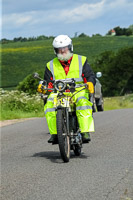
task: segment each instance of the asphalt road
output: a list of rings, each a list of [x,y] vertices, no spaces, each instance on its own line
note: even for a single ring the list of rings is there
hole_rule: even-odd
[[[30,120],[3,127],[1,137],[2,141],[1,156],[2,160],[1,165],[2,200],[75,200],[133,200],[133,109],[125,109],[121,110],[117,110],[94,113],[95,125],[96,132],[91,135],[92,140],[90,143],[83,146],[81,157],[75,157],[72,151],[71,156],[70,163],[65,163],[61,160],[58,145],[52,145],[47,143],[49,136],[45,118]]]

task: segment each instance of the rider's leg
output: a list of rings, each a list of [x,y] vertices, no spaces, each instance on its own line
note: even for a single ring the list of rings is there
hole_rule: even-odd
[[[56,114],[53,102],[53,96],[54,95],[50,94],[47,100],[47,102],[44,107],[44,111],[48,126],[50,134],[51,134],[51,138],[47,141],[50,143],[56,142],[54,141],[57,140],[57,135],[56,120]]]
[[[92,115],[92,103],[88,101],[88,94],[87,94],[84,92],[80,92],[78,93],[77,93],[76,97],[75,101],[76,99],[76,113],[78,120],[79,125],[81,132],[82,133],[84,142],[86,142],[90,141],[90,136],[89,132],[94,132],[94,123]]]

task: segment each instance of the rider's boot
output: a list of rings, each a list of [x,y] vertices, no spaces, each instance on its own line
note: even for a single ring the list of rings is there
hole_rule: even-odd
[[[81,133],[82,135],[82,139],[83,143],[89,143],[91,140],[89,132],[84,132],[86,133]]]
[[[56,134],[52,134],[49,140],[48,139],[48,143],[58,144],[56,143],[58,142],[57,135]]]

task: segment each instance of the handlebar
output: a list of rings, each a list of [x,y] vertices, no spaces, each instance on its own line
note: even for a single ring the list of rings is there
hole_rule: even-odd
[[[73,85],[74,87],[75,88],[84,87],[84,85],[86,89],[88,86],[86,83],[82,84],[75,84],[75,79],[74,81],[74,79],[61,79],[59,80],[53,81],[53,83],[60,82],[58,81],[63,82],[67,84],[73,84],[75,85]],[[48,88],[47,86],[47,82],[46,81],[41,79],[38,73],[34,73],[33,76],[35,78],[41,81],[42,83],[42,89],[47,90],[55,91],[54,90],[56,89],[54,88]],[[93,103],[94,101],[94,93],[90,93],[89,96],[89,101]],[[44,87],[45,85],[45,89]]]
[[[74,88],[84,87],[84,85],[86,89],[87,88],[87,84],[77,84],[77,86],[76,84]],[[54,88],[50,88],[46,87],[44,88],[43,82],[42,84],[42,89],[46,90],[50,90],[54,91],[55,89]]]
[[[85,86],[87,88],[88,87],[87,84],[78,84],[74,87],[76,88]]]

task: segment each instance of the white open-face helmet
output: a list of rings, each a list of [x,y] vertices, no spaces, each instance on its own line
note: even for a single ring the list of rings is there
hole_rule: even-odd
[[[53,45],[55,54],[57,55],[58,51],[59,48],[68,47],[71,53],[73,52],[73,47],[72,40],[66,35],[60,35],[56,37],[55,38],[53,41]]]

